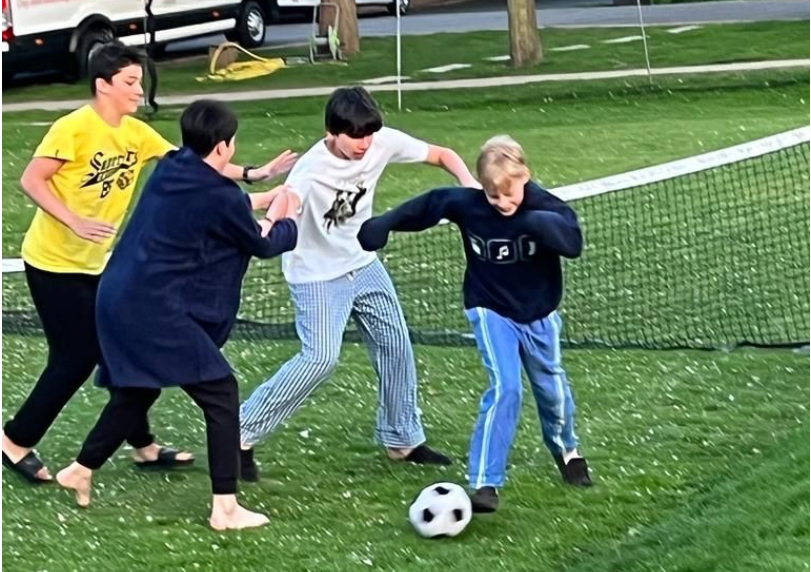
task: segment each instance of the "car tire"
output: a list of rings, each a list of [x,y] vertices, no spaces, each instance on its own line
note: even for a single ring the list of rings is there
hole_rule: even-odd
[[[244,3],[237,22],[237,28],[225,35],[229,40],[237,42],[245,48],[256,48],[262,46],[265,40],[267,23],[265,13],[257,2],[251,0]]]
[[[88,77],[89,63],[94,53],[106,43],[112,41],[114,38],[113,32],[108,28],[91,28],[83,33],[80,37],[79,43],[75,53],[76,59],[76,68],[80,79]]]

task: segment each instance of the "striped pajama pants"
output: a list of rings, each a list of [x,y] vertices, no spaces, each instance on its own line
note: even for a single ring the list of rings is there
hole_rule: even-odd
[[[528,376],[540,421],[545,444],[553,455],[562,455],[577,448],[578,443],[574,428],[575,407],[570,387],[561,363],[560,340],[562,321],[558,313],[554,311],[547,317],[528,324],[517,323],[485,308],[472,308],[465,311],[473,327],[477,345],[490,378],[490,385],[482,397],[478,417],[470,445],[468,473],[470,489],[477,489],[485,486],[502,487],[505,483],[508,458],[520,417],[522,400],[522,365]]]
[[[417,378],[413,350],[401,306],[388,272],[378,259],[371,264],[333,280],[290,285],[296,311],[296,327],[302,346],[301,351],[279,369],[275,375],[259,386],[241,406],[240,415],[242,442],[246,445],[254,445],[288,419],[330,375],[338,363],[344,332],[351,316],[366,342],[379,383],[379,393],[375,439],[387,447],[413,447],[425,441],[417,400]]]

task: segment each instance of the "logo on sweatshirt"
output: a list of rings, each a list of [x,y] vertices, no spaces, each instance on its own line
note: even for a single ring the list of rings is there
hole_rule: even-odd
[[[520,261],[530,261],[538,255],[539,249],[536,241],[529,236],[523,235],[514,240],[501,238],[484,239],[469,232],[467,236],[470,244],[470,248],[474,255],[483,261],[495,264],[511,264]]]

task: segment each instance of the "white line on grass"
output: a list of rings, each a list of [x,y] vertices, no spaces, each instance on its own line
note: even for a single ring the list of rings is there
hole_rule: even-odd
[[[565,52],[572,51],[581,50],[590,48],[590,46],[585,44],[574,44],[576,45],[563,46],[549,49],[552,51]]]
[[[640,41],[644,38],[640,35],[633,36],[628,36],[606,40],[601,43],[610,44],[620,44],[633,42]]]
[[[361,83],[369,85],[375,85],[391,83],[397,82],[398,76],[383,76],[385,77],[371,78],[373,79],[362,80]],[[403,81],[409,80],[411,78],[408,76],[400,76],[400,80]]]
[[[689,31],[697,30],[702,28],[702,26],[694,25],[688,25],[690,26],[685,26],[669,29],[667,31],[668,33],[673,34],[680,34]]]
[[[469,64],[453,63],[455,64],[450,64],[436,67],[423,69],[422,71],[434,73],[444,73],[450,71],[468,68],[472,66]]]

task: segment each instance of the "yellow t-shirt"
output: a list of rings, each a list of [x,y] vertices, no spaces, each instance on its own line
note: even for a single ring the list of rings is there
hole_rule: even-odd
[[[105,122],[89,104],[81,108],[58,119],[52,126],[34,153],[34,157],[54,158],[66,161],[50,180],[51,189],[69,209],[79,216],[109,223],[118,228],[122,224],[131,201],[141,169],[150,160],[161,157],[175,147],[147,124],[126,115],[117,128]],[[100,243],[82,239],[55,218],[38,208],[22,244],[22,258],[31,266],[50,272],[100,274],[104,268],[114,237]]]

